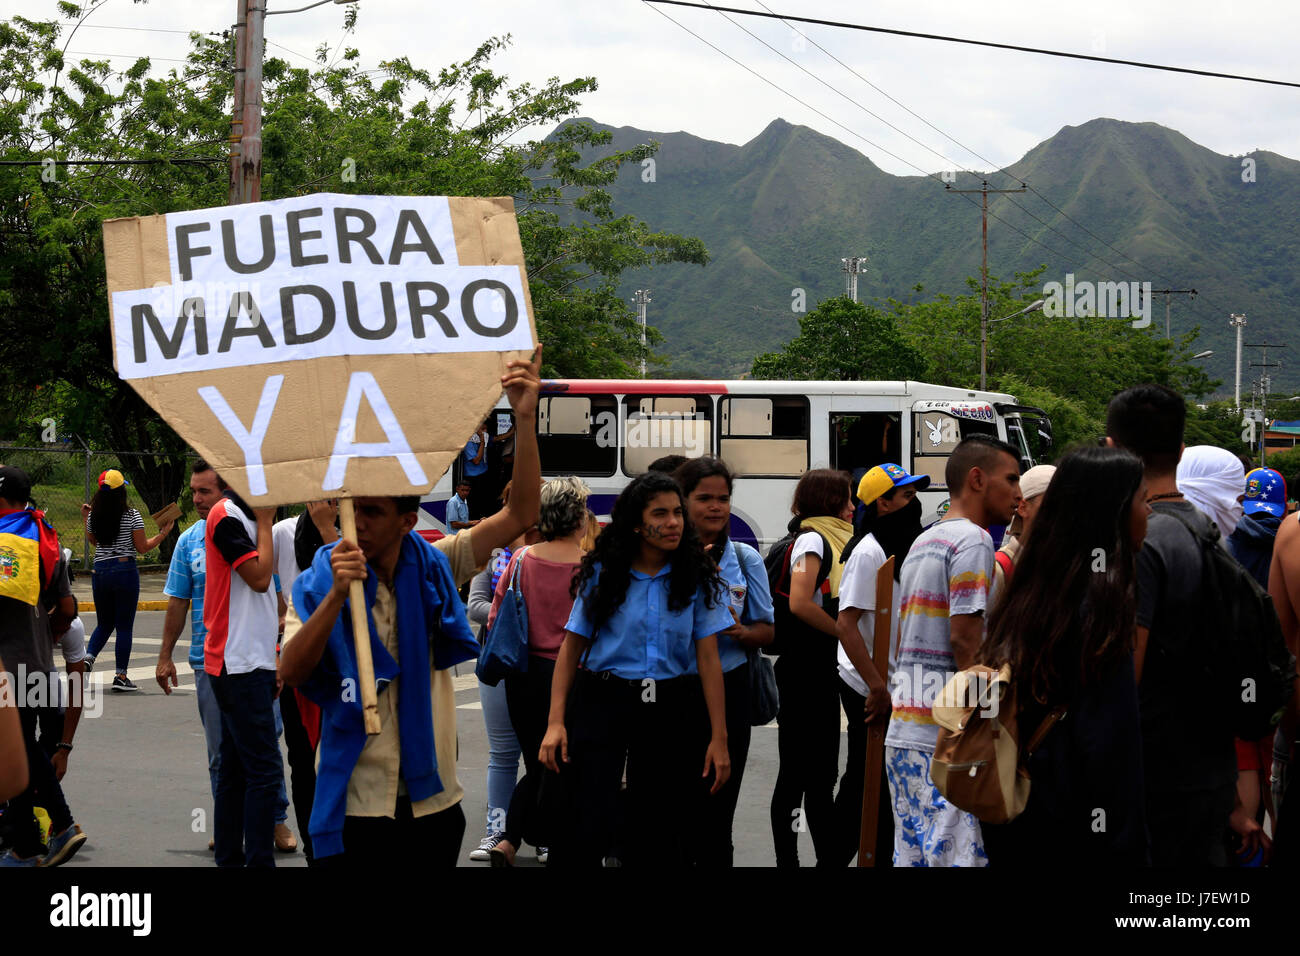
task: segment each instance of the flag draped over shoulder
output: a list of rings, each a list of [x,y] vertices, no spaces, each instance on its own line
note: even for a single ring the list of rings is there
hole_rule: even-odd
[[[56,569],[59,555],[57,534],[39,509],[0,511],[0,597],[12,598],[33,606],[37,604],[41,590],[49,585]]]

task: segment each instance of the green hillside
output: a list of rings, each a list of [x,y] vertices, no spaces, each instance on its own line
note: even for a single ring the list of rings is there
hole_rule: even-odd
[[[860,299],[911,298],[962,292],[980,269],[979,208],[948,192],[933,177],[888,175],[857,151],[816,131],[777,120],[743,147],[713,142],[690,135],[611,127],[614,149],[650,141],[661,143],[650,182],[647,169],[630,168],[611,189],[616,207],[662,229],[703,238],[713,258],[707,267],[673,266],[626,274],[625,295],[647,285],[654,291],[649,320],[665,334],[666,375],[736,376],[748,370],[755,355],[780,346],[798,331],[791,290],[806,289],[808,308],[844,289],[840,258],[865,254],[869,264],[859,283]],[[1272,153],[1254,152],[1256,182],[1242,182],[1242,158],[1219,155],[1158,124],[1097,119],[1077,127],[1065,127],[1008,169],[1116,249],[1094,239],[1031,192],[1014,200],[1063,234],[1051,231],[1003,196],[990,199],[989,274],[1008,278],[1046,263],[1043,281],[1055,280],[1150,281],[1153,288],[1197,288],[1198,299],[1172,298],[1174,333],[1202,327],[1201,347],[1215,350],[1207,369],[1231,390],[1234,348],[1227,312],[1247,314],[1246,341],[1290,342],[1293,324],[1287,311],[1300,289],[1295,263],[1300,241],[1295,227],[1300,211],[1300,163]],[[1294,369],[1275,370],[1274,391],[1300,389],[1299,354]],[[1154,297],[1153,325],[1164,327],[1164,297]],[[955,188],[978,188],[979,178],[959,173]],[[1018,185],[1000,172],[988,178],[994,188]]]

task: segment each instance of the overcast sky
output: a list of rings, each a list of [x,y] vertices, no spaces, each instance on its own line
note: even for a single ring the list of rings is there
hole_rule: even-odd
[[[366,68],[401,54],[431,71],[464,57],[488,36],[513,34],[513,46],[497,63],[515,81],[595,75],[601,88],[583,102],[583,113],[605,123],[665,132],[678,130],[741,145],[778,117],[813,127],[858,149],[887,171],[902,175],[956,168],[980,170],[1013,162],[1060,128],[1100,117],[1161,123],[1222,154],[1240,154],[1258,147],[1300,159],[1300,90],[816,26],[801,26],[811,39],[891,96],[978,154],[966,152],[776,21],[736,17],[743,25],[835,89],[827,88],[714,12],[651,5],[639,0],[484,0],[470,4],[400,0],[361,0],[358,27],[344,42],[357,47]],[[836,0],[762,0],[776,12],[1294,81],[1300,80],[1294,45],[1299,16],[1293,0],[1242,2],[1198,0],[1097,0],[1087,5],[1071,2],[957,4],[947,0],[891,0],[874,4]],[[133,55],[182,58],[188,42],[184,34],[108,28],[220,31],[233,21],[237,0],[106,0],[73,38],[71,51]],[[344,8],[331,4],[267,20],[269,51],[303,65],[317,46],[342,42]],[[655,10],[668,15],[830,118],[820,116],[720,55]],[[4,15],[53,16],[55,0],[0,0]],[[874,112],[943,155],[935,155],[855,105]],[[311,0],[267,0],[271,10],[301,7]],[[732,6],[762,10],[760,0],[729,0]]]

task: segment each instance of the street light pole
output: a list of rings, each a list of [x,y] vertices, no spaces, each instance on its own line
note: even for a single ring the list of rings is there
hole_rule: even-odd
[[[1234,400],[1236,411],[1241,411],[1240,393],[1241,379],[1242,339],[1242,330],[1246,323],[1246,316],[1242,314],[1230,314],[1230,326],[1236,328],[1236,360],[1234,394]]]
[[[642,357],[640,363],[640,377],[644,380],[647,376],[647,365],[645,355],[645,350],[647,345],[646,336],[647,314],[647,307],[651,299],[650,289],[640,289],[635,291],[634,300],[637,304],[641,335]]]
[[[986,390],[986,374],[988,330],[991,325],[1033,312],[1041,310],[1045,304],[1046,300],[1040,298],[1018,312],[1001,318],[981,322],[981,364],[980,391]]]

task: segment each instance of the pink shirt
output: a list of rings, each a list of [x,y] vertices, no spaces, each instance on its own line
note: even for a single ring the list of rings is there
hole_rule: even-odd
[[[529,653],[556,660],[564,638],[565,630],[575,599],[570,594],[571,585],[580,568],[580,563],[564,563],[545,560],[522,550],[516,552],[498,582],[488,620],[488,628],[492,626],[506,592],[517,561],[523,553],[525,560],[520,570],[519,587],[524,596],[528,614]]]

